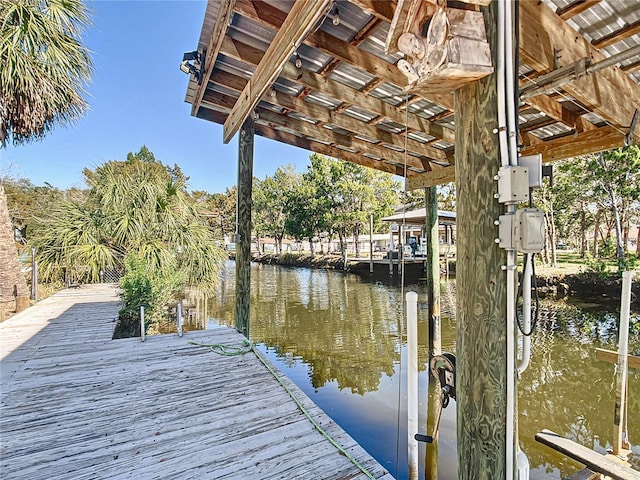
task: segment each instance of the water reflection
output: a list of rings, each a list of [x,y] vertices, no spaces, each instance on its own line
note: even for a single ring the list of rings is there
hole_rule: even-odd
[[[405,340],[402,316],[402,293],[399,288],[365,283],[355,276],[335,272],[262,265],[252,265],[251,337],[280,369],[395,476],[406,479],[406,432],[404,424],[406,396],[405,381],[399,382],[399,372],[405,373]],[[616,349],[617,328],[615,307],[587,307],[560,302],[543,300],[537,329],[533,338],[531,364],[518,383],[519,437],[530,462],[532,479],[563,478],[578,470],[580,466],[534,441],[534,435],[545,427],[604,453],[612,439],[615,390],[615,366],[595,359],[595,347]],[[234,326],[234,271],[232,266],[227,271],[216,296],[208,301],[192,300],[197,305],[194,328],[208,318],[208,326]],[[455,405],[453,401],[443,412],[438,449],[438,479],[456,479],[456,442]],[[411,286],[419,295],[420,424],[425,426],[427,414],[427,315],[426,294],[422,286]],[[634,453],[632,460],[640,470],[640,371],[631,370],[629,380],[629,431]],[[442,288],[442,349],[455,352],[455,285],[447,282]],[[630,353],[640,354],[640,340],[637,335],[630,335]],[[640,326],[640,317],[636,312],[631,319]],[[423,460],[419,477],[425,478],[425,464]],[[425,446],[421,445],[420,458],[425,459]],[[432,461],[426,470],[433,472]],[[424,426],[420,433],[430,434]]]

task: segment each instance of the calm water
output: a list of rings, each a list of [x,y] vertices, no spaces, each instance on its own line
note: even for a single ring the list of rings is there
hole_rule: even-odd
[[[252,268],[251,338],[282,371],[398,479],[406,479],[406,380],[398,380],[405,375],[406,338],[401,312],[402,291],[399,287],[367,283],[356,276],[327,271],[254,264]],[[531,364],[518,383],[519,400],[519,423],[521,446],[531,462],[531,479],[563,478],[579,469],[579,465],[556,454],[550,449],[535,442],[534,433],[547,428],[604,453],[612,438],[615,383],[614,366],[594,359],[596,346],[616,350],[618,306],[584,302],[580,305],[542,300],[539,327],[534,335]],[[420,478],[435,478],[434,471],[440,479],[456,479],[456,450],[455,401],[443,410],[438,447],[421,445]],[[217,295],[207,301],[198,300],[190,311],[191,322],[186,329],[234,326],[234,266],[230,262]],[[431,405],[427,405],[427,306],[424,285],[405,287],[419,293],[420,433],[427,433],[425,423],[428,406],[433,416],[435,392],[431,391]],[[635,467],[640,470],[640,371],[629,370],[629,429]],[[455,284],[447,283],[442,290],[442,350],[455,352]],[[630,353],[640,354],[639,335],[630,335]],[[632,322],[640,322],[639,312],[632,312]]]

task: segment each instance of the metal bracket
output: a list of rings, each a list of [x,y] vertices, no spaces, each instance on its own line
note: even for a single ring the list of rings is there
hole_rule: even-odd
[[[638,109],[636,109],[632,118],[631,124],[629,128],[629,132],[625,135],[625,146],[629,146],[633,144],[634,132],[635,131],[640,113]]]

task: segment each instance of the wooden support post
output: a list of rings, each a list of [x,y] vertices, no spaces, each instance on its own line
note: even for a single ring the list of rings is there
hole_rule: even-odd
[[[507,420],[506,416],[507,394],[506,303],[506,274],[502,269],[506,256],[494,241],[498,233],[494,222],[504,210],[494,197],[497,189],[494,179],[500,166],[498,137],[494,132],[497,128],[497,94],[496,73],[454,91],[456,133],[455,148],[457,207],[457,321],[456,334],[458,479],[504,478],[506,470],[506,438]],[[497,2],[493,2],[484,10],[487,36],[496,65],[497,23]]]
[[[236,230],[236,329],[248,339],[250,331],[250,275],[251,245],[251,226],[253,163],[254,137],[254,122],[253,115],[249,115],[242,125],[239,136],[238,153],[238,162]]]
[[[426,272],[428,292],[429,318],[429,353],[430,357],[441,354],[440,310],[440,280],[439,257],[438,214],[438,208],[437,191],[436,187],[427,187],[425,190],[425,198],[426,214],[425,218],[426,244],[427,248],[426,255]]]

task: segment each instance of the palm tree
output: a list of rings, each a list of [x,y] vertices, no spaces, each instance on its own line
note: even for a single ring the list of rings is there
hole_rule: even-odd
[[[67,124],[78,118],[87,109],[87,104],[82,97],[84,84],[90,79],[92,66],[88,50],[81,43],[80,36],[89,22],[87,9],[81,0],[3,0],[0,4],[0,147],[5,147],[10,140],[15,145],[42,138],[56,124]],[[3,241],[0,247],[1,268],[19,275],[20,267],[17,257]],[[16,304],[27,295],[25,279],[15,286]],[[13,231],[9,217],[2,215],[0,231],[4,233]],[[1,203],[6,205],[5,191],[0,191]],[[10,300],[0,291],[0,303]]]
[[[46,277],[54,277],[71,272],[78,280],[97,281],[100,270],[112,268],[124,269],[126,256],[132,254],[141,259],[149,271],[167,275],[183,271],[185,284],[203,289],[213,288],[217,281],[223,255],[196,202],[187,192],[186,179],[177,167],[170,168],[155,160],[144,146],[138,154],[130,154],[127,161],[110,161],[93,170],[84,169],[85,178],[90,190],[86,202],[80,204],[64,201],[52,207],[42,229],[37,231],[31,243],[38,248],[41,273]]]
[[[67,124],[79,118],[88,106],[82,96],[85,84],[91,77],[92,65],[88,50],[81,44],[80,37],[89,22],[87,9],[81,0],[3,0],[0,6],[0,144],[5,147],[10,138],[16,145],[44,137],[55,124]]]

